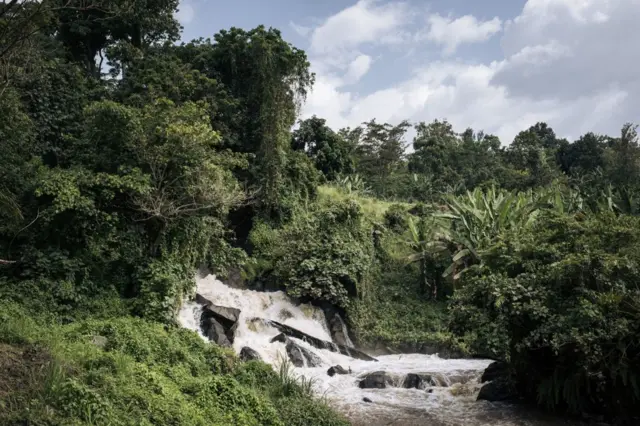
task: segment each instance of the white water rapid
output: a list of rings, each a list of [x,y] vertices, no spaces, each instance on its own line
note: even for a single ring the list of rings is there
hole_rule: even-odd
[[[354,425],[412,425],[453,426],[479,425],[506,426],[545,426],[569,424],[503,404],[494,404],[475,400],[480,387],[478,379],[491,361],[474,359],[446,360],[434,355],[408,354],[378,356],[378,362],[357,360],[328,350],[318,349],[298,339],[291,340],[313,352],[322,360],[322,366],[314,368],[295,368],[293,373],[314,379],[314,387],[318,395],[326,398],[329,404],[346,415]],[[286,357],[285,344],[278,342],[270,343],[271,339],[281,332],[272,326],[250,321],[253,317],[277,321],[320,339],[332,341],[324,313],[319,309],[310,305],[296,305],[282,292],[261,292],[231,288],[212,276],[197,279],[197,292],[216,305],[241,309],[233,347],[238,354],[245,345],[258,352],[263,360],[277,367],[282,357]],[[384,370],[393,380],[393,385],[382,389],[360,389],[358,385],[361,375]],[[201,334],[199,323],[202,307],[194,302],[187,302],[179,313],[180,324]],[[424,389],[406,389],[401,386],[408,373],[430,374],[439,386],[429,386]],[[326,369],[337,364],[351,370],[351,374],[329,376]],[[364,402],[362,398],[367,398],[372,402]]]

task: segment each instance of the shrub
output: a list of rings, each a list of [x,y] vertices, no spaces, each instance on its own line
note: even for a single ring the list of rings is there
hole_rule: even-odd
[[[577,413],[592,411],[614,416],[637,414],[640,398],[640,293],[637,283],[640,279],[640,219],[627,216],[564,216],[548,212],[530,229],[513,230],[505,234],[483,257],[481,266],[472,267],[455,296],[452,306],[452,329],[460,335],[466,335],[476,350],[488,352],[510,361],[516,371],[519,390],[524,396],[549,408]]]

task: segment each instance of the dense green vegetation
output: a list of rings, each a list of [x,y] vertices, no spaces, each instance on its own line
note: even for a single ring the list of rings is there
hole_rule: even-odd
[[[285,363],[278,374],[268,365],[254,361],[242,363],[227,349],[206,343],[194,333],[181,329],[164,327],[160,324],[128,317],[81,321],[66,325],[52,324],[52,317],[30,315],[17,305],[3,302],[0,306],[0,372],[0,422],[4,425],[34,424],[51,425],[216,425],[341,425],[346,424],[324,405],[312,398],[309,383],[292,379]]]
[[[0,379],[0,421],[10,424],[204,424],[342,424],[322,402],[310,397],[308,383],[298,383],[260,363],[242,364],[232,355],[175,326],[175,315],[183,300],[193,294],[195,269],[204,264],[223,277],[230,267],[241,267],[250,285],[284,289],[296,299],[338,307],[345,315],[359,345],[406,349],[426,347],[506,360],[520,396],[562,413],[594,412],[617,417],[637,415],[640,401],[640,272],[639,244],[640,150],[635,126],[627,123],[617,137],[589,133],[572,142],[557,137],[549,126],[540,122],[508,141],[472,129],[456,130],[447,122],[386,124],[372,120],[355,128],[332,129],[318,116],[297,122],[299,108],[315,82],[305,53],[283,40],[279,31],[262,27],[221,31],[212,38],[178,44],[180,29],[173,16],[178,2],[22,0],[0,3],[0,353],[8,374]],[[406,133],[414,126],[413,152],[407,153]]]

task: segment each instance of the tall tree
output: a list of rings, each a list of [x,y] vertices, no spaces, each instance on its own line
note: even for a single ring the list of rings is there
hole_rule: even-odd
[[[166,41],[176,41],[179,36],[180,25],[174,16],[180,0],[48,0],[55,4],[57,24],[55,30],[56,36],[64,45],[74,60],[82,64],[92,75],[99,76],[103,62],[108,50],[111,57],[110,63],[116,68],[115,74],[123,68],[123,60],[129,60],[137,54],[142,54],[143,49],[155,43]]]
[[[306,54],[283,40],[280,31],[261,26],[249,31],[235,28],[215,34],[213,44],[208,40],[202,40],[189,44],[180,54],[197,69],[209,77],[216,79],[226,87],[232,98],[227,101],[226,114],[217,118],[225,120],[232,136],[225,142],[235,150],[255,155],[252,165],[252,175],[249,183],[259,189],[259,199],[266,210],[276,213],[282,200],[282,190],[286,183],[287,155],[291,150],[290,129],[294,125],[299,108],[314,80]],[[214,116],[214,128],[217,121]]]
[[[352,173],[354,169],[352,154],[354,147],[347,139],[336,133],[326,125],[326,120],[314,116],[299,123],[299,128],[294,131],[292,137],[292,146],[294,150],[304,151],[313,161],[317,169],[322,172],[326,179],[330,181],[335,180],[339,175]]]
[[[387,123],[383,124],[377,123],[375,119],[364,123],[361,131],[352,131],[351,137],[360,137],[355,152],[356,170],[365,177],[378,193],[384,194],[390,177],[404,165],[404,155],[406,147],[404,136],[410,126],[408,122],[404,121],[395,126]]]

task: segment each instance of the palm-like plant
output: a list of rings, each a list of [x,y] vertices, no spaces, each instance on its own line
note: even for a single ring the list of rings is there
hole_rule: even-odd
[[[478,189],[461,196],[449,196],[447,200],[448,213],[439,214],[438,216],[449,220],[449,226],[443,236],[455,247],[452,257],[452,262],[445,272],[445,276],[453,274],[456,280],[467,265],[480,261],[480,251],[492,245],[498,235],[506,230],[528,227],[535,221],[541,206],[549,200],[548,194],[541,195],[530,191],[515,194],[507,191],[491,188],[484,191]],[[460,266],[464,267],[456,274]]]
[[[437,298],[437,282],[429,283],[428,274],[429,261],[439,254],[447,251],[448,247],[443,233],[444,229],[440,220],[434,216],[421,219],[417,223],[410,217],[408,221],[410,236],[408,243],[411,248],[413,253],[406,258],[408,263],[419,262],[421,279],[420,290],[424,295],[429,288],[431,296],[434,300]]]
[[[367,187],[365,182],[360,175],[356,174],[354,175],[350,175],[340,179],[338,179],[338,184],[345,192],[349,194],[354,193],[365,195],[371,192],[370,188]]]

